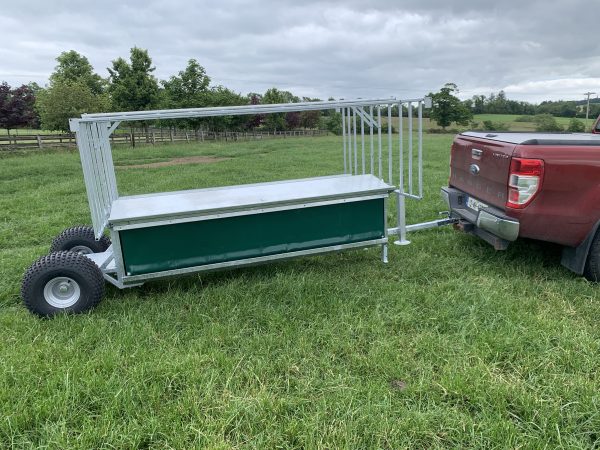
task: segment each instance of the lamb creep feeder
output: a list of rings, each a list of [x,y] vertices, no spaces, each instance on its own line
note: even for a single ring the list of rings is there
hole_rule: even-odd
[[[149,280],[220,269],[239,267],[302,256],[332,252],[347,249],[377,246],[382,247],[382,261],[387,262],[388,235],[398,235],[397,244],[407,244],[406,232],[448,224],[449,218],[407,226],[405,219],[405,198],[421,199],[423,195],[422,109],[431,105],[428,98],[401,100],[387,98],[186,109],[89,114],[70,121],[80,153],[93,227],[78,227],[67,229],[54,240],[50,254],[37,260],[27,272],[23,281],[22,294],[26,306],[37,315],[49,316],[62,311],[82,312],[96,305],[102,298],[105,280],[119,288],[138,286]],[[110,144],[110,135],[121,122],[300,112],[316,110],[337,110],[342,119],[341,174],[323,177],[130,196],[119,196]],[[394,195],[397,203],[397,222],[390,228],[386,220],[389,195]],[[415,107],[417,125],[416,140],[412,129]],[[398,107],[400,117],[394,118],[391,114],[393,106]],[[382,109],[387,112],[387,125],[382,125]],[[392,134],[392,122],[397,122],[398,136]],[[393,139],[398,139],[398,153],[394,156]]]

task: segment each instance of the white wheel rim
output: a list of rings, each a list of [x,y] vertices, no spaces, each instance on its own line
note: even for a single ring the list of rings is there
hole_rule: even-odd
[[[79,246],[75,246],[69,250],[72,252],[73,252],[81,254],[90,254],[94,253],[91,248],[88,247],[83,245],[77,245]]]
[[[56,308],[64,309],[74,305],[79,300],[81,291],[78,283],[74,280],[68,277],[56,277],[46,283],[44,290],[44,297],[48,304]]]

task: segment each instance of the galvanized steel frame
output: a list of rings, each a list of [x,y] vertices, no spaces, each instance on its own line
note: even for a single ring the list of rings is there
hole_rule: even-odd
[[[84,177],[93,226],[96,234],[96,238],[100,238],[107,224],[112,204],[118,197],[118,193],[113,160],[110,145],[109,136],[118,124],[104,121],[90,122],[76,124],[76,141],[79,148]],[[73,120],[71,126],[73,130]]]
[[[423,114],[423,108],[431,107],[431,99],[426,97],[421,99],[403,100],[397,100],[369,101],[361,105],[342,106],[341,110],[343,137],[343,151],[344,173],[349,174],[373,174],[389,184],[398,186],[398,192],[402,196],[421,200],[423,196],[423,173],[422,169],[423,153],[423,128],[422,124]],[[396,123],[398,128],[398,153],[396,157],[399,163],[397,173],[394,167],[393,131],[394,119],[392,112],[392,107],[398,107],[399,112]],[[387,140],[383,139],[382,130],[386,127],[382,124],[381,115],[381,108],[386,108],[388,121],[387,132]],[[413,135],[413,119],[417,119],[417,135],[416,156]],[[377,167],[375,167],[374,159],[375,139],[377,143]],[[383,173],[383,162],[387,159],[387,180]],[[404,128],[407,128],[407,146],[405,151],[404,134]],[[367,163],[366,147],[370,150],[369,158],[370,164]],[[404,106],[407,111],[407,125],[405,126]],[[414,177],[415,165],[417,171],[416,188]],[[374,108],[377,108],[377,118],[374,117]],[[361,150],[360,157],[358,153],[359,141]],[[370,133],[365,137],[365,127]],[[412,112],[416,106],[417,116]],[[369,111],[365,111],[365,106],[369,106]],[[375,138],[375,130],[377,130],[377,138]],[[383,144],[387,141],[387,147]]]
[[[416,228],[406,225],[406,197],[418,200],[423,199],[423,108],[431,108],[431,98],[426,97],[418,99],[374,101],[364,105],[347,105],[341,108],[343,137],[343,160],[344,172],[349,174],[370,173],[392,185],[396,185],[397,225],[388,229],[389,235],[398,235],[399,239],[394,242],[398,245],[404,245],[409,243],[406,237],[408,231],[430,227],[425,225],[439,226],[440,221],[434,221],[421,224]],[[398,133],[397,174],[394,165],[393,124],[392,107],[398,107],[398,116],[397,121]],[[382,135],[383,126],[381,116],[382,107],[387,109],[387,140]],[[417,133],[416,156],[413,134],[414,107],[417,111]],[[370,152],[370,164],[366,164],[365,143],[367,139]],[[387,159],[387,180],[383,172],[383,165]],[[361,156],[359,168],[358,139],[360,139]],[[377,143],[377,165],[375,165],[375,139]],[[407,130],[406,145],[404,137],[405,127]],[[377,112],[377,117],[373,116],[375,107]],[[369,132],[365,138],[365,126]],[[406,126],[405,121],[404,109],[406,109]],[[357,118],[360,129],[358,133]],[[415,181],[415,165],[417,174]],[[368,105],[369,111],[364,110]]]
[[[431,107],[431,99],[426,97],[402,100],[393,98],[345,100],[278,104],[148,111],[84,114],[79,118],[70,120],[70,127],[76,134],[76,139],[80,154],[93,225],[96,237],[100,238],[107,226],[112,203],[119,197],[110,145],[110,135],[122,121],[139,121],[280,113],[323,110],[335,110],[341,113],[342,125],[343,170],[345,174],[353,175],[370,173],[391,185],[396,186],[397,222],[395,227],[385,227],[385,237],[377,240],[252,259],[136,276],[127,276],[124,271],[118,230],[156,224],[152,222],[136,223],[115,226],[110,230],[115,268],[105,274],[110,282],[121,288],[133,285],[150,279],[228,267],[249,265],[266,261],[351,248],[382,245],[382,261],[387,262],[388,235],[399,235],[396,244],[403,245],[409,243],[406,237],[407,232],[439,226],[450,222],[446,219],[406,226],[405,198],[423,199],[423,130],[422,126],[423,108]],[[392,109],[398,106],[398,143],[397,164],[394,164],[393,125]],[[414,107],[417,111],[417,133],[416,160],[413,136]],[[387,139],[383,137],[382,108],[387,110]],[[159,224],[177,223],[188,218],[172,218]],[[384,212],[384,223],[387,223],[388,202],[386,198]],[[387,181],[383,172],[384,162],[387,158]],[[406,146],[404,136],[405,127],[407,131]],[[197,217],[188,220],[202,220]]]

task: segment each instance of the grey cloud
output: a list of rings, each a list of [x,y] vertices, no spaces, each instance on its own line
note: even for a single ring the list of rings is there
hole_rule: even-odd
[[[261,92],[273,85],[292,90],[299,95],[345,97],[395,95],[404,97],[422,95],[450,81],[458,83],[465,96],[507,88],[510,97],[536,101],[549,97],[556,98],[578,96],[582,88],[600,90],[600,44],[596,31],[597,14],[589,2],[548,0],[488,2],[479,0],[445,1],[432,0],[323,2],[319,1],[251,1],[234,0],[187,2],[181,0],[132,2],[110,0],[84,4],[63,0],[53,2],[28,0],[5,5],[0,15],[3,46],[0,50],[0,78],[15,84],[32,80],[44,83],[55,65],[54,59],[61,51],[74,49],[86,55],[101,75],[105,76],[111,60],[128,54],[129,48],[135,45],[148,49],[157,67],[156,76],[163,79],[182,69],[189,58],[197,58],[206,68],[213,81],[241,92]]]

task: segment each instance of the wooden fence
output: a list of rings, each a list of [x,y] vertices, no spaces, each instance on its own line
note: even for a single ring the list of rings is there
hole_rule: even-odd
[[[274,138],[289,138],[301,136],[323,136],[328,134],[327,130],[300,130],[267,132],[269,131],[225,132],[199,131],[162,128],[150,128],[147,132],[143,130],[135,130],[133,134],[136,145],[147,144],[157,144],[170,143],[215,141],[220,140],[228,141],[251,140]],[[59,134],[19,135],[0,136],[0,150],[7,150],[33,148],[39,149],[75,146],[75,135],[71,133]],[[119,130],[111,135],[111,145],[132,145],[132,133],[123,132]]]

